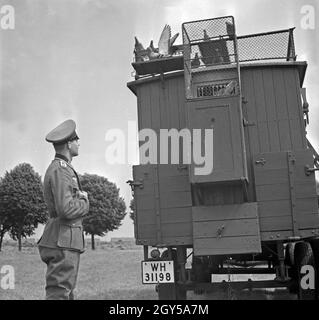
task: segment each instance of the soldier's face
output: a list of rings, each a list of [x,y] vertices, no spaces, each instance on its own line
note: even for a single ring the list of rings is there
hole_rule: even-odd
[[[78,155],[79,153],[79,147],[80,145],[79,140],[74,140],[70,142],[70,152],[72,157],[74,157]]]

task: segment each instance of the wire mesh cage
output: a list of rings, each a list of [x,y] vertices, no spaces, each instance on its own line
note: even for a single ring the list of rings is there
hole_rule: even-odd
[[[184,60],[187,68],[192,69],[204,66],[224,64],[235,63],[236,61],[235,48],[234,42],[235,36],[235,28],[234,19],[231,15],[227,17],[217,18],[206,20],[202,20],[184,23],[182,26],[184,53]]]
[[[184,66],[186,91],[186,98],[200,97],[210,95],[217,96],[231,93],[234,94],[240,91],[239,62],[251,62],[263,60],[279,60],[296,61],[293,34],[294,28],[272,32],[255,34],[237,37],[236,33],[234,17],[230,16],[217,18],[187,22],[182,25]],[[193,74],[209,69],[220,70],[230,67],[237,68],[237,73],[238,77],[236,86],[239,90],[224,90],[225,86],[232,84],[233,88],[234,80],[215,85],[205,86],[192,91],[192,78]],[[216,86],[222,89],[216,91]]]
[[[237,38],[239,50],[239,62],[251,62],[261,60],[278,60],[295,61],[296,57],[294,43],[293,32],[294,28],[284,30],[276,31],[265,33],[254,34],[250,35],[240,36]]]
[[[208,67],[219,67],[219,69],[234,64],[238,65],[237,42],[235,28],[235,22],[232,16],[188,22],[182,25],[183,43],[184,65],[185,76],[186,94],[186,98],[200,97],[211,96],[232,95],[238,93],[239,85],[238,74],[230,81],[219,81],[212,84],[208,83],[197,87],[194,93],[192,89],[192,73],[197,72]]]

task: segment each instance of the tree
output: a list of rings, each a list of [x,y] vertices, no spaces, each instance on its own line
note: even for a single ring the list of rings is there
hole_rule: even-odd
[[[3,210],[2,206],[0,204],[0,251],[2,250],[2,246],[4,235],[10,230],[10,226],[6,220],[5,213]]]
[[[7,219],[5,215],[5,210],[4,212],[3,207],[0,202],[0,252],[2,248],[3,239],[5,234],[9,231],[10,227],[10,226],[7,221]],[[0,179],[0,192],[3,187],[2,184],[3,179],[1,177]]]
[[[19,251],[21,251],[21,243],[22,237],[32,236],[39,223],[45,223],[48,215],[46,206],[43,195],[43,187],[40,175],[36,173],[30,164],[23,163],[18,165],[12,170],[10,172],[6,172],[4,177],[1,182],[0,189],[0,201],[2,225],[14,240],[18,240],[19,246]]]
[[[119,195],[119,190],[113,182],[109,182],[107,178],[101,176],[90,174],[83,174],[80,178],[83,189],[88,193],[90,205],[89,213],[84,217],[83,224],[85,234],[91,234],[91,245],[93,250],[95,249],[94,236],[104,236],[107,232],[115,230],[119,227],[126,214],[126,208],[124,200]]]
[[[130,213],[129,211],[130,217],[133,221],[134,223],[135,219],[135,203],[134,199],[135,198],[131,199],[130,203],[130,207],[129,207],[130,209]]]

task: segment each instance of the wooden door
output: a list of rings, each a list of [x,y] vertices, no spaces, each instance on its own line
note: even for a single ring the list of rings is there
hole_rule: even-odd
[[[187,109],[187,116],[188,126],[191,130],[196,129],[213,129],[213,143],[208,147],[213,148],[213,161],[211,173],[206,175],[197,175],[194,169],[198,166],[194,161],[194,156],[190,169],[190,179],[192,183],[214,182],[235,181],[247,179],[247,170],[243,132],[243,120],[241,115],[238,97],[229,97],[225,98],[215,98],[204,100],[197,100],[187,101],[186,105]],[[202,138],[201,145],[202,154],[205,146],[205,140]],[[192,149],[194,153],[194,141],[193,141]]]

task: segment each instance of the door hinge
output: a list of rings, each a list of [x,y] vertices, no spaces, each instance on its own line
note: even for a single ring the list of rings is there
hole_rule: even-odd
[[[139,179],[138,181],[129,180],[125,182],[129,184],[132,190],[134,190],[135,187],[140,187],[138,188],[143,189],[144,187],[143,183],[143,179]]]
[[[243,119],[243,126],[245,127],[250,126],[254,126],[257,124],[254,122],[250,122],[244,118]]]

